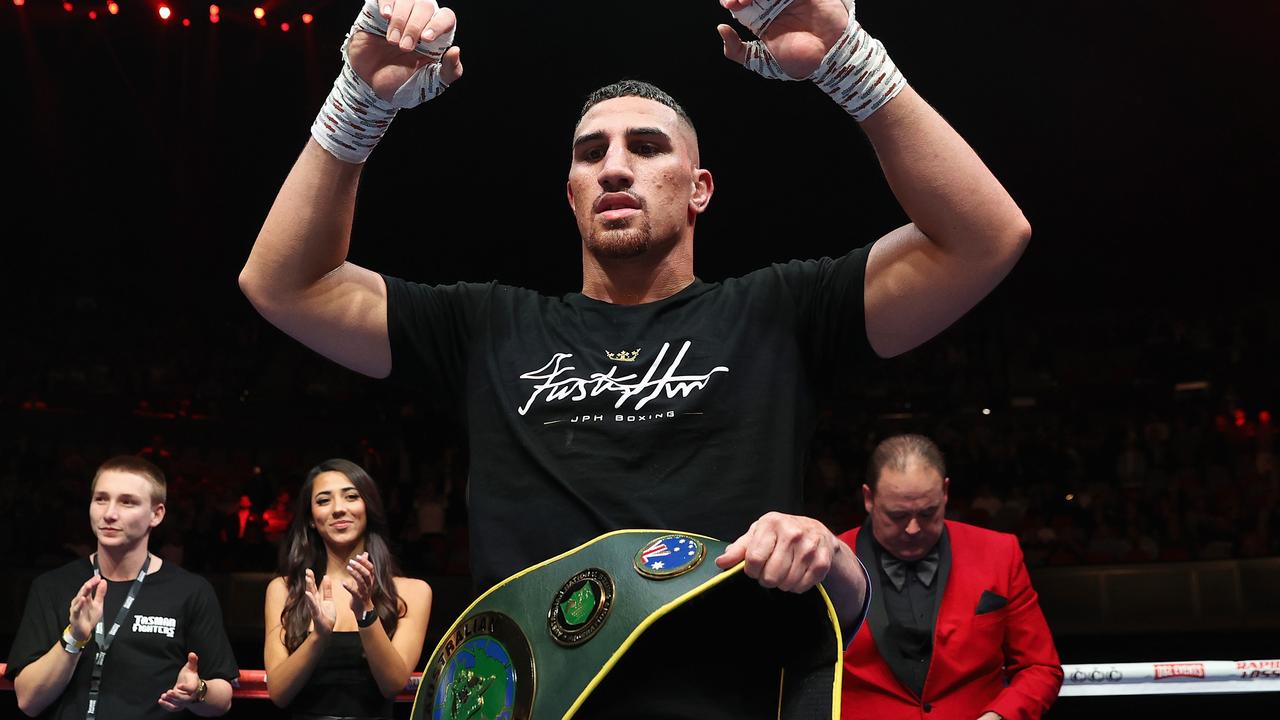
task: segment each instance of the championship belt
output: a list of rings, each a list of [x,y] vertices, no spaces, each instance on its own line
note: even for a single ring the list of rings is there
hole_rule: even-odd
[[[702,701],[752,692],[766,700],[757,716],[838,720],[843,642],[834,608],[821,585],[801,595],[765,589],[743,573],[743,563],[722,571],[713,562],[729,544],[706,536],[662,530],[618,530],[513,575],[484,593],[452,624],[428,659],[411,713],[412,720],[547,720],[571,718],[586,705],[585,718],[597,713],[591,707],[626,697],[652,697],[673,685],[686,693],[692,681]],[[709,623],[731,628],[736,643],[731,653],[699,643],[697,628]],[[696,687],[698,673],[709,664],[743,682]]]

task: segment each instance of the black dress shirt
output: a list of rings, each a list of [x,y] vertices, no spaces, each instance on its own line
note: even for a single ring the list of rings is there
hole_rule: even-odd
[[[880,648],[882,654],[897,653],[906,663],[890,663],[908,668],[908,677],[900,679],[918,696],[922,696],[930,661],[939,590],[936,580],[940,559],[938,544],[923,558],[910,562],[899,560],[872,538],[872,543],[876,554],[885,608],[889,621],[887,635],[890,640],[886,647]]]

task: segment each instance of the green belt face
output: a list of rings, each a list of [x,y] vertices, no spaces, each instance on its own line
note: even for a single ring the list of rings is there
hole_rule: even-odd
[[[570,718],[645,630],[675,608],[741,575],[742,565],[722,571],[713,562],[729,544],[702,535],[662,530],[620,530],[601,536],[577,548],[515,574],[484,593],[455,621],[433,652],[425,668],[411,714],[413,720],[549,720]],[[823,589],[810,592],[810,615],[820,615],[824,606],[827,617],[813,624],[813,657],[804,662],[806,681],[787,684],[780,678],[779,717],[838,717],[842,642],[834,611]],[[785,693],[802,687],[805,697],[788,703]],[[804,712],[787,712],[787,706],[807,708]],[[815,697],[824,710],[814,715]]]

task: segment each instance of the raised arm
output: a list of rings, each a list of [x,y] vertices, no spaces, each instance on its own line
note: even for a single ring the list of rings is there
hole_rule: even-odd
[[[903,353],[928,340],[962,316],[999,283],[1017,261],[1030,238],[1030,228],[1020,209],[967,143],[907,83],[880,44],[855,22],[853,0],[720,0],[762,40],[745,44],[727,24],[719,27],[726,56],[769,78],[811,79],[859,122],[876,150],[889,185],[912,222],[882,237],[869,254],[865,283],[865,330],[872,348],[883,358]]]
[[[395,578],[397,593],[405,605],[405,615],[399,619],[394,639],[389,637],[380,621],[359,630],[362,644],[372,672],[384,696],[393,697],[403,690],[420,658],[427,629],[432,597],[431,589],[424,581],[408,578]]]
[[[70,604],[69,623],[63,638],[55,642],[44,655],[21,670],[13,683],[19,709],[31,717],[39,715],[59,698],[69,682],[85,648],[90,646],[95,626],[102,618],[107,582],[96,576],[83,583]],[[29,603],[37,598],[34,592]],[[28,608],[30,614],[34,609]]]
[[[421,580],[399,577],[392,579],[404,612],[398,619],[394,639],[390,637],[382,623],[375,618],[367,624],[357,624],[364,655],[381,693],[390,699],[404,689],[420,657],[431,606],[431,592],[429,586]],[[343,581],[343,586],[350,593],[352,613],[357,617],[375,610],[374,598],[377,593],[377,573],[367,551],[348,561],[349,578]]]
[[[942,117],[909,86],[861,125],[875,148],[890,187],[912,222],[885,235],[870,249],[865,284],[866,330],[871,347],[884,358],[908,351],[935,336],[973,307],[1007,275],[1026,247],[1032,230],[1020,209],[974,151]]]
[[[391,371],[391,354],[386,319],[386,287],[380,275],[346,261],[358,178],[361,166],[341,162],[310,140],[282,187],[261,230],[239,279],[241,290],[263,317],[281,330],[327,358],[366,375],[385,378]]]
[[[332,597],[332,581],[327,577],[317,586],[312,572],[307,570],[306,600],[311,605],[313,620],[311,631],[302,643],[290,653],[285,643],[285,630],[282,624],[282,613],[288,597],[288,590],[285,578],[277,577],[268,585],[264,606],[264,667],[266,671],[269,698],[277,707],[286,708],[306,684],[318,663],[329,641],[336,618],[336,610]]]
[[[431,0],[385,0],[392,13],[384,14],[373,0],[367,0],[344,48],[344,66],[316,120],[310,139],[280,190],[241,273],[239,285],[252,304],[272,324],[319,353],[351,369],[376,377],[385,377],[391,371],[391,354],[386,319],[386,287],[379,274],[347,262],[356,192],[361,166],[397,111],[433,98],[463,74],[458,47],[450,47],[457,18]]]

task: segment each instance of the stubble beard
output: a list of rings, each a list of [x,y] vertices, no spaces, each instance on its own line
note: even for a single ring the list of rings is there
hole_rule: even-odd
[[[589,251],[598,257],[608,259],[627,259],[642,256],[650,250],[652,236],[651,228],[647,217],[640,219],[636,227],[625,227],[625,220],[614,223],[606,223],[602,229],[595,229],[586,237],[586,244]]]

